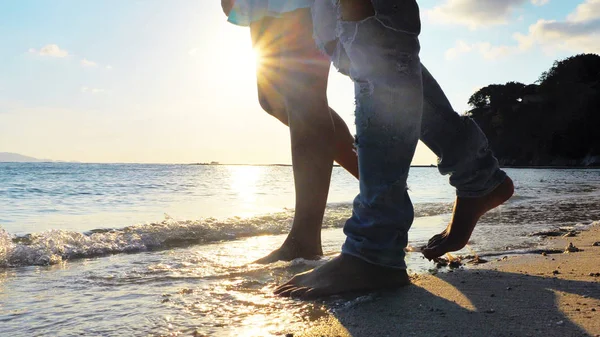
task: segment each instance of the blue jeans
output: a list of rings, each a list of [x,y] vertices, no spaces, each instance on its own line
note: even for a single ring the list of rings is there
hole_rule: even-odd
[[[344,232],[347,237],[342,249],[343,253],[355,256],[373,264],[394,268],[405,269],[404,250],[408,242],[408,233],[414,217],[414,210],[407,191],[407,176],[419,137],[439,157],[438,168],[442,174],[450,174],[450,183],[456,188],[458,197],[477,197],[485,195],[495,189],[506,177],[489,148],[484,134],[470,118],[459,116],[453,109],[437,82],[420,62],[418,36],[420,32],[419,10],[415,0],[372,0],[375,15],[356,22],[342,21],[337,0],[320,0],[313,4],[314,35],[317,44],[330,55],[334,64],[341,72],[350,76],[355,84],[356,112],[356,145],[359,159],[360,193],[354,200],[352,217],[345,223]]]

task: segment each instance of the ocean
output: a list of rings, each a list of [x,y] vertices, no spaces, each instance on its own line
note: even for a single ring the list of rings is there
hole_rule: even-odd
[[[260,336],[283,335],[288,331],[309,325],[327,312],[368,300],[372,294],[353,299],[343,297],[308,303],[275,297],[271,293],[275,285],[297,273],[317,266],[338,253],[344,238],[341,228],[351,212],[351,203],[358,190],[358,182],[341,168],[334,168],[323,232],[325,258],[320,261],[295,260],[263,266],[250,263],[280,246],[293,218],[294,197],[292,169],[286,166],[173,165],[38,163],[0,163],[0,336]],[[506,169],[516,185],[516,195],[506,204],[488,213],[481,219],[467,248],[457,254],[477,254],[487,259],[499,258],[508,254],[524,254],[544,247],[544,240],[532,233],[568,226],[582,228],[600,219],[600,169]],[[409,192],[415,207],[416,217],[409,235],[410,246],[418,247],[444,228],[450,217],[455,192],[436,168],[414,167],[409,175]],[[406,255],[410,273],[429,273],[436,267],[415,252]]]

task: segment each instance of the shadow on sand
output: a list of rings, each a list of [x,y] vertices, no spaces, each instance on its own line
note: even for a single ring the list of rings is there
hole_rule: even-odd
[[[373,300],[335,309],[327,322],[303,334],[309,336],[485,336],[600,336],[600,285],[598,278],[587,281],[577,281],[488,270],[467,270],[458,272],[417,277],[410,286],[396,291],[381,293]]]

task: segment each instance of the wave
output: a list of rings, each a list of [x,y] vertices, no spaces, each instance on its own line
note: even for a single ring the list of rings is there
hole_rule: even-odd
[[[289,230],[293,220],[294,210],[286,210],[282,212],[248,218],[234,217],[222,220],[213,218],[206,218],[198,220],[176,220],[165,214],[165,218],[162,222],[134,225],[119,229],[97,229],[82,233],[57,229],[17,236],[12,235],[0,227],[0,267],[11,267],[41,265],[51,265],[74,259],[89,258],[121,253],[132,253],[223,241],[228,241],[253,236],[286,234]],[[323,228],[340,228],[351,213],[351,204],[329,204],[323,223]],[[415,204],[415,216],[420,217],[437,215],[450,212],[452,204],[446,203]]]

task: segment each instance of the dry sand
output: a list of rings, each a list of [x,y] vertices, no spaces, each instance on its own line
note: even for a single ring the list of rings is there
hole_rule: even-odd
[[[374,299],[356,303],[347,307],[336,309],[333,313],[319,321],[313,328],[287,335],[300,336],[537,336],[600,336],[600,246],[592,245],[600,240],[600,224],[596,225],[575,237],[549,239],[553,247],[563,249],[570,243],[583,250],[579,252],[542,255],[511,256],[492,262],[449,273],[415,276],[412,285],[396,291],[377,294]]]

